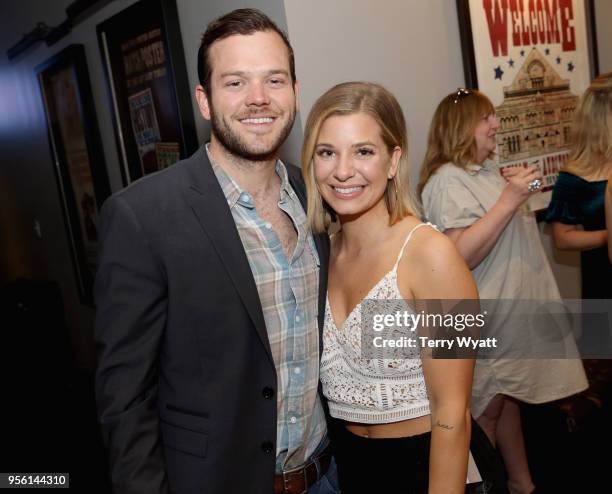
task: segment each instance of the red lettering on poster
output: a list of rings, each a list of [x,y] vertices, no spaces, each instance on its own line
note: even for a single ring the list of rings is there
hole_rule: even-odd
[[[498,58],[501,48],[501,55],[506,56],[508,52],[507,42],[508,26],[508,17],[507,13],[508,5],[508,0],[483,0],[483,5],[486,15],[492,47],[493,55]]]
[[[530,38],[529,27],[525,21],[525,12],[523,2],[523,0],[519,0],[519,4],[518,5],[521,17],[522,31],[522,45],[526,46],[530,45]]]
[[[488,26],[493,55],[496,57],[508,55],[508,38],[510,33],[512,46],[531,46],[541,44],[560,44],[563,51],[574,51],[576,47],[575,30],[572,0],[483,0],[482,3]]]
[[[520,10],[517,4],[517,0],[510,0],[509,5],[511,19],[512,25],[512,42],[514,46],[521,46],[522,22],[522,17],[521,13],[522,9],[522,4]]]
[[[575,29],[573,25],[573,8],[571,0],[559,0],[559,8],[561,16],[562,47],[562,51],[573,51],[576,49],[575,34]]]
[[[558,12],[558,5],[557,1],[552,1],[552,8],[550,2],[546,1],[544,2],[545,10],[545,21],[546,39],[546,43],[560,43],[560,37],[558,20],[557,16]]]
[[[546,0],[542,1],[543,0],[537,0],[536,7],[537,20],[537,24],[538,40],[540,44],[546,43],[546,28],[544,18],[544,10],[543,3],[547,4]]]
[[[537,34],[537,21],[535,7],[535,0],[529,0],[528,9],[528,14],[530,26],[530,32],[531,40],[530,44],[535,45],[538,43]]]

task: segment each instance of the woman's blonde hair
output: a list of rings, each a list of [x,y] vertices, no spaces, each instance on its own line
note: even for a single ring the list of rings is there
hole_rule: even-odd
[[[332,221],[336,219],[336,215],[323,200],[316,183],[314,171],[314,155],[319,133],[324,122],[331,116],[344,116],[359,113],[364,113],[372,117],[379,125],[382,139],[391,154],[395,147],[401,147],[401,155],[396,176],[388,181],[384,196],[391,225],[411,214],[417,214],[410,193],[407,154],[408,141],[405,120],[400,105],[392,94],[381,85],[365,82],[346,82],[333,87],[320,97],[313,106],[307,120],[301,156],[302,164],[302,172],[308,197],[307,204],[308,222],[313,231],[319,233],[326,231]]]
[[[612,72],[598,76],[587,89],[581,99],[575,115],[572,129],[570,154],[568,164],[564,167],[564,171],[570,171],[579,175],[587,175],[596,171],[604,163],[612,161]]]
[[[450,162],[460,167],[464,168],[476,159],[477,151],[475,136],[475,130],[478,123],[484,116],[494,113],[495,109],[491,101],[482,93],[476,90],[460,89],[444,97],[436,109],[429,129],[427,150],[420,173],[420,177],[417,189],[417,194],[420,199],[422,191],[430,177],[443,165]]]

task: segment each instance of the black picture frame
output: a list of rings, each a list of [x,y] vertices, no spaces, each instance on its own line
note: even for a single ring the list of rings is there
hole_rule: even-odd
[[[79,297],[82,304],[90,306],[94,304],[92,291],[98,256],[97,221],[99,208],[110,193],[110,188],[92,94],[84,46],[74,43],[34,68],[39,84],[47,121],[49,143],[63,211],[78,288]]]
[[[476,70],[476,63],[474,49],[474,44],[470,14],[469,0],[456,0],[462,56],[466,88],[478,89],[478,80]],[[583,0],[585,5],[585,10],[586,26],[591,79],[594,79],[599,73],[599,65],[598,58],[594,0]]]
[[[142,0],[97,25],[97,36],[105,73],[122,176],[125,185],[145,175],[159,170],[197,151],[198,143],[179,23],[178,13],[175,0]]]

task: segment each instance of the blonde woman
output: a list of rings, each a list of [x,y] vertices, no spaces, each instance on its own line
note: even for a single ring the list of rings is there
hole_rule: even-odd
[[[421,194],[425,218],[432,222],[452,240],[470,268],[478,286],[480,299],[487,299],[493,312],[504,310],[512,313],[521,307],[508,308],[518,299],[537,300],[559,299],[560,295],[541,243],[535,217],[520,207],[541,185],[541,178],[535,168],[505,170],[502,176],[492,159],[496,148],[496,132],[499,126],[492,103],[485,95],[475,90],[460,89],[445,97],[439,104],[434,114],[429,132],[427,153],[423,164],[418,190]],[[473,386],[472,412],[493,443],[497,445],[503,457],[508,475],[508,488],[512,494],[531,494],[535,488],[529,471],[521,426],[518,400],[530,403],[541,403],[555,400],[580,392],[588,386],[580,360],[546,360],[488,359],[477,361]],[[487,329],[492,333],[519,334],[523,330],[510,318]]]
[[[612,299],[612,264],[609,257],[609,243],[605,216],[604,199],[608,178],[612,173],[612,72],[597,77],[583,95],[576,113],[572,133],[572,144],[569,162],[559,174],[548,210],[546,220],[552,223],[552,229],[556,247],[562,250],[577,250],[581,252],[582,298],[593,299]]]
[[[421,359],[417,348],[408,359],[372,358],[362,353],[360,324],[364,299],[390,300],[401,299],[477,299],[476,286],[463,260],[447,238],[420,220],[411,202],[408,182],[406,125],[399,103],[387,90],[377,84],[354,82],[336,85],[317,100],[308,118],[302,155],[303,174],[308,192],[308,218],[313,231],[327,231],[333,218],[339,222],[339,231],[332,236],[321,366],[321,381],[331,415],[339,421],[338,432],[332,436],[343,494],[375,492],[396,493],[463,493],[465,489],[471,424],[469,401],[474,360]]]

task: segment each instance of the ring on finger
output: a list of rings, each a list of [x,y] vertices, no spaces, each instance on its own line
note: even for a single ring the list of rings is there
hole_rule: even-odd
[[[534,192],[540,189],[542,185],[542,183],[540,179],[534,179],[533,181],[529,182],[528,187],[528,191],[530,192]]]

